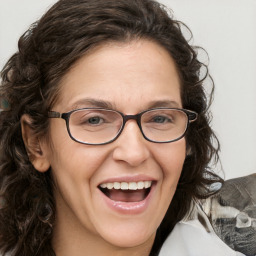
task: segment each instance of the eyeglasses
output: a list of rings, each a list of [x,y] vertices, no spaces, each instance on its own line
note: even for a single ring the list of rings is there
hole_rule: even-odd
[[[146,110],[135,115],[125,115],[118,111],[108,109],[94,108],[81,108],[83,109],[78,109],[65,113],[61,113],[53,111],[48,111],[48,118],[63,118],[66,122],[67,130],[71,139],[79,143],[90,145],[101,145],[113,142],[115,140],[119,137],[123,130],[125,125],[128,120],[136,120],[142,134],[146,140],[156,143],[168,143],[176,141],[182,138],[186,132],[190,123],[196,120],[198,115],[196,112],[184,109],[172,108],[158,108]]]

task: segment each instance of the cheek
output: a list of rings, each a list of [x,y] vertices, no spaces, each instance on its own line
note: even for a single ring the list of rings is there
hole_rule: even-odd
[[[90,178],[96,171],[99,167],[105,160],[107,156],[107,152],[101,152],[97,149],[92,148],[92,146],[88,146],[80,144],[73,142],[75,143],[69,143],[63,146],[64,150],[59,150],[55,149],[52,153],[51,162],[52,169],[58,171],[56,172],[61,172],[61,175],[65,175],[65,174],[69,176],[73,179]]]
[[[176,187],[176,185],[178,181],[182,170],[186,155],[186,144],[185,139],[181,139],[181,140],[168,144],[169,143],[161,145],[157,151],[156,156],[163,172],[163,181],[167,181],[173,183]]]
[[[94,186],[93,180],[98,170],[105,160],[108,155],[106,151],[100,151],[99,148],[88,146],[74,142],[70,139],[66,144],[62,143],[62,148],[58,147],[57,143],[54,143],[52,151],[51,160],[51,166],[54,179],[57,190],[56,195],[60,201],[64,199],[67,205],[70,205],[72,209],[76,209],[76,211],[82,215],[82,206],[85,198],[86,200],[91,197]],[[86,195],[86,199],[85,196],[80,195]],[[85,204],[85,209],[87,206]]]
[[[176,191],[178,182],[182,171],[186,155],[186,144],[185,139],[182,139],[178,141],[170,144],[162,153],[162,159],[161,163],[162,163],[163,177],[162,194],[163,192],[166,207],[167,206],[169,206],[171,202]]]
[[[64,176],[64,173],[68,174],[74,178],[85,174],[85,168],[86,170],[86,176],[90,176],[95,171],[106,156],[105,151],[101,152],[97,146],[94,147],[78,143],[72,140],[69,136],[65,126],[62,122],[56,122],[51,124],[51,143],[49,152],[48,157],[50,160],[52,169],[57,172],[60,171]],[[61,120],[53,120],[56,121],[63,121]]]
[[[186,155],[186,143],[184,138],[180,140],[172,143],[159,145],[158,151],[156,149],[155,159],[159,165],[161,169],[161,181],[159,184],[159,189],[161,196],[161,200],[159,200],[158,206],[161,212],[159,214],[163,219],[166,212],[172,200],[176,190],[177,186],[182,170],[184,162]]]

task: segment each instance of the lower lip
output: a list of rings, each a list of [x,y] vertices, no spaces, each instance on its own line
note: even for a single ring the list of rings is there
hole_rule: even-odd
[[[124,214],[139,214],[144,212],[148,207],[152,198],[152,195],[155,189],[155,184],[152,184],[150,191],[146,198],[144,200],[137,202],[128,202],[116,201],[112,200],[108,197],[102,192],[100,191],[101,194],[104,200],[108,207],[119,213]]]

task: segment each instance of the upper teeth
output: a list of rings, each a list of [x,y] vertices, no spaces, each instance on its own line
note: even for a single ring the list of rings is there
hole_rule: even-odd
[[[101,189],[102,188],[113,189],[130,190],[134,190],[147,188],[151,187],[152,183],[152,181],[140,181],[138,182],[122,182],[104,183],[100,184]]]

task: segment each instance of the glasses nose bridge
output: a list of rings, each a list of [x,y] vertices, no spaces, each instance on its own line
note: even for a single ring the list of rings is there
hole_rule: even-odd
[[[135,115],[123,115],[123,128],[124,128],[127,121],[131,120],[135,120],[137,123],[140,129],[141,129],[140,118],[141,120],[141,114],[137,114]]]

